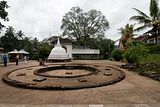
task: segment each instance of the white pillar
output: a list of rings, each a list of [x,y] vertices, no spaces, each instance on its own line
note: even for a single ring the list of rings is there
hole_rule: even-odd
[[[69,58],[72,58],[72,45],[65,45],[67,49],[67,53],[69,56]]]

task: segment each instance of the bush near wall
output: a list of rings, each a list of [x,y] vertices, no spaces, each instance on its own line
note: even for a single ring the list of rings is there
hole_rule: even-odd
[[[135,46],[133,46],[129,48],[125,51],[124,56],[128,63],[134,63],[138,64],[142,58],[143,58],[147,57],[148,53],[148,49],[146,49],[144,45],[138,44]]]
[[[116,61],[120,61],[123,57],[122,58],[122,53],[120,49],[114,49],[111,54],[112,58]]]

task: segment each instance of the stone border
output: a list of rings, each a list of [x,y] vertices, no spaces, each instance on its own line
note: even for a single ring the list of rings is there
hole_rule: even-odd
[[[93,67],[80,65],[62,65],[60,66],[56,66],[50,67],[39,69],[35,71],[34,72],[35,75],[46,77],[59,78],[73,78],[77,77],[88,76],[94,74],[96,74],[101,71]],[[70,70],[75,69],[84,69],[88,71],[90,71],[90,73],[78,75],[65,75],[59,76],[53,75],[45,74],[45,72],[48,72],[52,70],[60,70],[61,69],[72,69]]]
[[[120,71],[120,75],[118,76],[119,77],[111,81],[106,81],[101,83],[93,84],[95,85],[82,86],[76,85],[78,86],[60,86],[62,85],[54,86],[39,86],[35,84],[32,83],[22,82],[15,80],[10,79],[9,76],[12,72],[22,69],[33,67],[37,67],[35,66],[28,66],[30,67],[26,67],[17,69],[7,72],[4,74],[3,73],[2,79],[4,82],[10,85],[17,87],[24,88],[33,89],[48,90],[68,90],[77,89],[90,88],[99,87],[108,85],[119,82],[120,81],[124,79],[125,78],[125,74],[124,71],[121,70],[114,67],[108,66],[110,68],[116,69],[119,73]]]

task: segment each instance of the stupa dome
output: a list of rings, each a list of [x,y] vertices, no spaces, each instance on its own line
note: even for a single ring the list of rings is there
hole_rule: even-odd
[[[62,47],[60,43],[59,39],[58,37],[57,43],[53,49],[52,50],[48,58],[48,60],[64,60],[62,59],[66,60],[64,59],[70,59],[68,54],[67,54],[65,49],[63,48]]]
[[[67,54],[66,53],[65,49],[61,47],[60,42],[58,37],[57,44],[58,45],[54,45],[56,46],[52,49],[51,53],[63,54]]]
[[[56,47],[52,49],[51,53],[57,53],[58,55],[58,53],[62,54],[66,54],[66,52],[64,48],[57,46]]]

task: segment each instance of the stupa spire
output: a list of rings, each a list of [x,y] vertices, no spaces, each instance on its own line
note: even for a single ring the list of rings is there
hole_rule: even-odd
[[[60,42],[59,38],[58,36],[57,45],[61,45]]]

